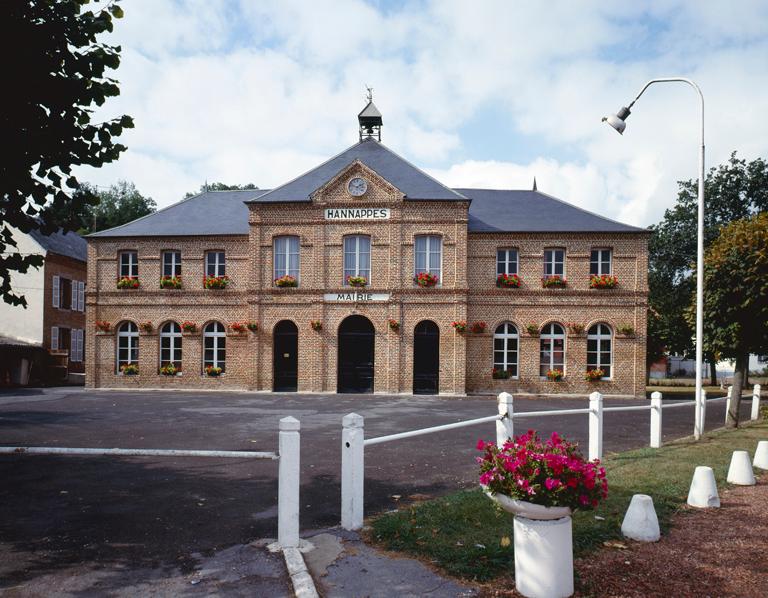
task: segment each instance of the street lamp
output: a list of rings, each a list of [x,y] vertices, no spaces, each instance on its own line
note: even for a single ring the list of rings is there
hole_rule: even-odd
[[[698,94],[700,101],[700,140],[698,191],[697,253],[696,308],[696,329],[695,333],[696,347],[695,423],[694,430],[694,436],[698,440],[703,432],[704,423],[701,419],[702,409],[702,373],[703,351],[703,274],[704,266],[703,262],[704,212],[704,162],[705,156],[704,133],[704,100],[702,92],[696,83],[689,79],[680,77],[651,79],[640,91],[628,107],[623,107],[616,113],[602,119],[622,135],[626,127],[626,119],[631,114],[630,110],[646,89],[654,83],[677,82],[683,82],[694,88]]]

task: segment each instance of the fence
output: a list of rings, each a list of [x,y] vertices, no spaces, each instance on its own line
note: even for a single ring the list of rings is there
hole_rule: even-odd
[[[134,456],[235,458],[242,459],[279,460],[278,489],[278,543],[281,549],[290,549],[299,547],[299,495],[300,473],[300,422],[292,417],[284,417],[279,422],[278,452],[199,450],[154,449],[88,448],[36,447],[6,446],[0,447],[0,454],[33,455],[74,455],[97,456]]]
[[[727,397],[707,400],[703,391],[701,405],[694,400],[663,404],[661,392],[652,393],[650,404],[603,407],[603,395],[596,391],[589,396],[588,408],[547,410],[527,412],[515,412],[513,396],[505,392],[498,395],[498,414],[474,419],[366,439],[364,432],[364,417],[353,412],[343,417],[342,424],[341,526],[349,530],[359,529],[363,526],[364,510],[364,472],[365,448],[388,442],[492,422],[496,422],[496,444],[501,445],[514,435],[514,421],[533,417],[552,416],[588,415],[589,432],[588,451],[590,460],[601,459],[603,455],[603,416],[605,412],[650,411],[650,448],[662,447],[662,412],[667,409],[696,406],[694,417],[694,433],[697,438],[703,433],[707,403],[725,400],[730,401],[730,389]],[[760,385],[755,385],[752,400],[751,419],[758,419],[760,401]]]

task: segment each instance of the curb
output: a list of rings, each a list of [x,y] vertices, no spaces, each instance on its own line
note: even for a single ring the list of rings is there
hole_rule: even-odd
[[[286,564],[291,580],[296,598],[318,598],[318,594],[315,587],[314,582],[308,571],[304,560],[299,548],[293,547],[283,548],[283,553]]]

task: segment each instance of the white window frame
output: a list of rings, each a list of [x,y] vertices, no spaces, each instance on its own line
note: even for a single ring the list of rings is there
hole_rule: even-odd
[[[559,276],[564,279],[566,278],[566,249],[562,247],[552,247],[544,249],[544,259],[543,263],[544,273],[544,277]],[[558,263],[562,265],[562,273],[556,273]],[[557,261],[557,252],[562,252],[562,261]]]
[[[519,337],[519,333],[516,326],[510,322],[504,322],[495,329],[493,337],[493,367],[506,372],[512,365],[514,368],[514,374],[510,377],[513,379],[519,379],[519,354],[520,348]],[[500,350],[496,348],[496,341],[500,339],[503,343],[503,348]],[[503,353],[503,357],[502,361],[497,361],[496,354],[501,351]],[[508,353],[514,353],[514,361],[508,361]],[[510,341],[514,341],[514,350],[509,348]],[[502,332],[498,331],[503,328]]]
[[[550,322],[544,326],[540,334],[539,351],[539,356],[540,378],[546,378],[546,370],[560,369],[565,377],[566,373],[567,355],[566,336],[564,326],[556,322]],[[554,357],[555,353],[554,346],[556,340],[562,340],[562,364],[556,363]],[[545,343],[549,354],[549,362],[545,365],[541,354],[545,352]],[[554,332],[554,327],[558,327],[561,332]]]
[[[163,250],[161,257],[161,276],[181,277],[181,263],[182,265],[181,251],[177,250]],[[166,273],[166,266],[170,266],[170,273]]]
[[[295,277],[298,285],[300,278],[301,260],[300,237],[295,235],[283,235],[273,238],[273,280],[286,276],[291,276]],[[296,255],[296,268],[290,268],[290,257]],[[295,244],[295,251],[292,251],[291,244]]]
[[[587,371],[595,369],[602,369],[606,374],[604,379],[612,379],[614,370],[613,365],[613,329],[607,324],[601,322],[595,324],[589,328],[587,336]],[[608,363],[602,362],[602,354],[606,352],[609,353],[609,358]],[[596,342],[596,351],[590,351],[589,345],[590,341]],[[608,348],[607,352],[603,347],[607,344]],[[594,356],[594,361],[590,358]],[[593,332],[596,328],[597,332]]]
[[[371,283],[371,235],[357,234],[344,236],[343,241],[343,261],[342,265],[343,269],[342,280],[343,285],[348,286],[347,280],[347,276],[364,276],[370,286]],[[361,268],[361,256],[368,255],[368,268]],[[347,266],[347,255],[351,256],[354,266],[348,270]],[[367,242],[367,251],[361,251],[361,244],[363,240]],[[352,250],[348,252],[348,242],[354,245]]]
[[[206,276],[213,277],[220,277],[226,275],[226,252],[222,250],[210,250],[205,252],[205,270]]]
[[[226,328],[219,322],[215,321],[209,323],[204,327],[202,340],[203,344],[202,362],[203,375],[205,372],[205,368],[209,365],[216,367],[220,367],[223,374],[226,370]],[[209,349],[213,351],[213,358],[210,360],[206,359],[206,339],[212,339],[212,347]],[[208,330],[217,326],[220,330]],[[220,353],[223,353],[223,358],[220,359]]]
[[[119,278],[127,277],[132,278],[138,278],[138,252],[126,250],[127,251],[121,251],[119,255]]]
[[[81,312],[85,311],[84,293],[85,291],[85,281],[78,281],[78,291],[77,310]]]
[[[509,248],[501,248],[497,249],[496,264],[496,275],[497,277],[502,274],[515,275],[519,274],[519,249],[511,247]],[[509,261],[509,256],[510,252],[514,252],[515,257],[514,261]],[[510,265],[514,265],[514,270],[510,269]]]
[[[116,353],[116,372],[120,375],[120,366],[127,364],[134,364],[138,366],[139,362],[139,334],[137,325],[130,321],[126,321],[120,324],[117,334]],[[121,359],[121,351],[127,351],[127,360]],[[125,347],[121,346],[125,339]],[[135,360],[131,359],[135,354]]]
[[[170,363],[180,370],[182,369],[183,351],[183,337],[180,325],[174,321],[168,321],[161,327],[159,337],[159,368]],[[168,348],[163,347],[163,339],[168,339]],[[166,351],[171,359],[163,359]],[[171,327],[170,332],[166,329]],[[172,359],[177,356],[179,359]],[[173,329],[174,325],[176,329]]]
[[[60,304],[60,277],[54,274],[52,282],[52,306],[55,308],[59,308]]]
[[[51,328],[51,343],[50,341],[52,351],[59,349],[59,329],[56,325]]]
[[[612,249],[610,248],[600,247],[602,248],[592,248],[590,252],[590,275],[612,275]],[[607,251],[607,261],[603,259],[605,254],[603,253]],[[596,252],[598,258],[594,260]]]
[[[414,277],[423,272],[438,275],[438,286],[442,286],[443,280],[442,272],[443,270],[443,239],[441,235],[427,234],[414,236]],[[425,268],[418,268],[418,254],[424,254],[425,258]],[[425,247],[424,251],[418,251],[418,244],[421,239],[425,239]],[[438,253],[438,264],[437,268],[434,267],[433,260],[435,253]],[[433,245],[437,244],[437,252]]]

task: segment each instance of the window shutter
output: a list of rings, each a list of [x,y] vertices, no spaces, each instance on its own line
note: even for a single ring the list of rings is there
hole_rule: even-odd
[[[83,336],[84,332],[83,329],[77,329],[76,332],[77,343],[76,348],[77,361],[82,363],[83,359]]]
[[[84,302],[84,296],[85,282],[78,282],[78,301],[77,303],[78,307],[78,311],[83,312],[85,307]]]
[[[73,361],[77,361],[77,330],[72,328],[70,337],[70,341],[69,360],[75,362]]]
[[[52,307],[58,308],[60,304],[60,280],[59,276],[55,275],[53,276],[52,295]]]
[[[78,310],[78,298],[79,282],[72,279],[71,284],[71,310],[76,311]]]
[[[51,350],[58,350],[58,348],[59,332],[58,327],[55,326],[51,328]]]

